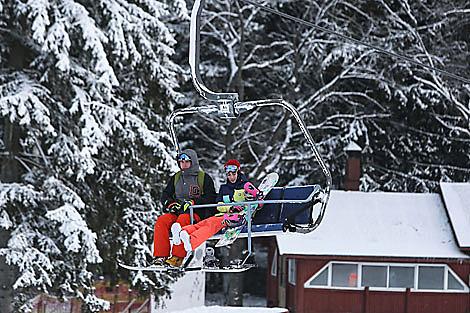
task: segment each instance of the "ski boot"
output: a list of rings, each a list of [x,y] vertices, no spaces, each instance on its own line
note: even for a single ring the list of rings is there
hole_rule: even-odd
[[[204,267],[209,268],[219,268],[220,264],[220,260],[215,257],[215,252],[214,248],[210,247],[207,247],[205,251],[205,256],[203,261],[204,263]]]
[[[172,256],[165,261],[165,265],[168,266],[176,268],[180,268],[183,264],[184,258],[179,257],[175,256]]]
[[[168,257],[154,257],[151,263],[151,266],[165,266],[166,264],[166,259],[167,261]]]

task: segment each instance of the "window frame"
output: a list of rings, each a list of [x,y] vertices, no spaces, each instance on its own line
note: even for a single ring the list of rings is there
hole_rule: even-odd
[[[278,269],[278,251],[276,250],[275,249],[271,265],[271,276],[276,277],[277,277]]]
[[[340,261],[330,261],[305,281],[304,288],[323,289],[354,290],[363,290],[367,288],[372,291],[381,291],[404,292],[408,288],[394,287],[389,287],[390,279],[390,267],[410,267],[414,268],[413,287],[409,289],[411,292],[442,293],[469,293],[470,289],[468,285],[446,264],[440,263],[395,263],[391,262],[387,263],[383,262],[362,262]],[[418,289],[418,271],[420,266],[423,267],[444,267],[444,284],[443,289]],[[332,286],[332,272],[333,264],[349,264],[357,266],[357,287],[344,287]],[[363,266],[385,266],[387,269],[387,276],[386,287],[362,287],[362,272]],[[311,282],[325,270],[328,270],[327,286],[320,286],[310,285]],[[452,276],[464,287],[463,290],[448,289],[448,279],[449,271]]]
[[[296,285],[297,272],[296,269],[296,259],[294,258],[288,258],[288,264],[287,269],[288,275],[287,279],[288,283],[294,286]]]

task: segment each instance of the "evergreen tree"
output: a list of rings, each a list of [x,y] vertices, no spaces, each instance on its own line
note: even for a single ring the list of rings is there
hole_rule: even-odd
[[[8,245],[0,250],[10,265],[18,269],[19,274],[15,282],[15,311],[28,311],[29,299],[39,292],[46,292],[63,297],[72,296],[81,298],[89,311],[96,311],[109,305],[93,295],[93,280],[96,275],[128,278],[142,291],[163,295],[169,292],[167,285],[173,278],[167,275],[129,273],[118,269],[117,260],[138,265],[144,264],[150,259],[154,220],[161,208],[158,201],[163,183],[169,173],[176,169],[170,141],[164,125],[164,118],[173,108],[180,95],[177,91],[180,67],[172,61],[176,40],[169,24],[187,18],[187,12],[181,1],[171,1],[171,6],[161,1],[61,0],[7,1],[0,1],[0,65],[0,105],[4,132],[9,122],[15,125],[20,147],[17,151],[6,151],[10,157],[21,164],[23,174],[17,183],[2,182],[0,193],[0,227],[12,230]]]

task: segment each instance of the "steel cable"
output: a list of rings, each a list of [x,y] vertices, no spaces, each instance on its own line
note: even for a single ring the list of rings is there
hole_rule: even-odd
[[[322,31],[333,35],[343,39],[354,43],[360,45],[370,48],[376,51],[392,57],[402,59],[407,61],[417,66],[425,68],[445,75],[468,84],[470,84],[470,79],[465,78],[459,75],[419,62],[410,57],[384,49],[351,37],[342,34],[337,32],[315,24],[297,17],[287,14],[265,6],[254,1],[248,0],[238,0],[240,1],[254,6],[260,9],[282,17],[291,20],[309,27],[315,28]]]

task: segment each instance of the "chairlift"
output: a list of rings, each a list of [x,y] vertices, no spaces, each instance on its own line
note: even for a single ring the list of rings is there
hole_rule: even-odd
[[[251,101],[239,101],[238,93],[219,93],[211,91],[203,82],[199,71],[200,55],[200,16],[204,6],[205,0],[195,0],[191,15],[189,61],[193,83],[200,96],[209,101],[211,105],[183,108],[172,112],[168,118],[171,138],[176,149],[180,153],[180,147],[175,130],[175,119],[181,116],[200,113],[208,115],[216,115],[223,118],[236,119],[241,113],[264,107],[280,107],[290,112],[294,118],[312,150],[313,156],[320,166],[326,179],[326,184],[323,188],[318,184],[302,186],[276,187],[261,201],[236,203],[246,205],[250,208],[248,204],[263,203],[263,208],[257,212],[252,221],[251,216],[252,212],[248,209],[248,224],[244,232],[248,239],[248,256],[244,259],[243,265],[252,252],[251,237],[267,235],[284,231],[308,233],[316,229],[320,224],[324,216],[330,193],[332,182],[331,174],[316,147],[313,139],[295,107],[283,99],[267,99]],[[194,205],[190,207],[192,217],[193,209],[210,207],[235,205],[233,203],[225,203],[221,204]]]

